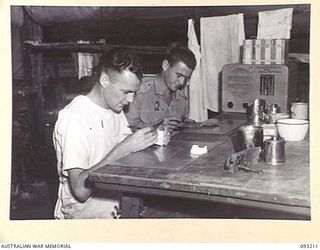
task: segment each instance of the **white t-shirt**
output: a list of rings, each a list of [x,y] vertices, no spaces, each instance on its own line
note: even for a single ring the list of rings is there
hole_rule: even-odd
[[[55,209],[55,218],[60,219],[91,218],[113,218],[112,214],[115,205],[119,205],[117,194],[110,192],[103,192],[103,194],[91,196],[88,200],[83,203],[79,202],[72,196],[68,180],[68,174],[67,170],[75,168],[89,169],[100,161],[120,142],[129,134],[131,133],[125,116],[123,112],[118,114],[109,109],[105,109],[92,102],[88,97],[80,95],[62,110],[59,113],[53,134],[53,141],[57,156],[57,167],[60,181],[59,186],[58,197]]]

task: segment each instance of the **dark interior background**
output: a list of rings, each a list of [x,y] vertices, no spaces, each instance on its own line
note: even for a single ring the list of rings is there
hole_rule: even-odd
[[[66,20],[62,23],[57,20],[40,19],[39,22],[44,28],[43,36],[45,41],[58,42],[66,41],[87,40],[96,41],[101,38],[105,38],[110,44],[167,46],[174,41],[185,43],[187,42],[187,22],[190,18],[194,19],[199,41],[200,23],[200,17],[220,16],[233,14],[244,13],[244,17],[246,38],[257,37],[258,12],[283,8],[294,8],[293,22],[291,34],[290,47],[290,51],[305,53],[309,52],[309,44],[308,40],[309,36],[310,20],[310,5],[299,5],[269,5],[247,6],[206,6],[196,7],[192,6],[188,7],[117,7],[101,9],[97,17],[83,21]]]

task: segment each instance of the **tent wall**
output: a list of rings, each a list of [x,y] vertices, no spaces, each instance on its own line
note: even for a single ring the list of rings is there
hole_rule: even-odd
[[[44,33],[44,40],[52,42],[83,40],[90,40],[94,41],[100,38],[105,38],[108,43],[116,43],[142,45],[167,46],[173,41],[186,41],[187,20],[192,17],[196,22],[196,31],[199,37],[199,22],[200,17],[213,16],[220,16],[239,13],[244,13],[246,37],[256,36],[257,32],[258,16],[259,11],[271,10],[290,7],[294,9],[291,46],[292,52],[301,52],[306,53],[309,47],[308,42],[310,22],[310,12],[311,6],[307,4],[292,4],[290,5],[272,5],[230,6],[221,6],[155,7],[91,7],[85,6],[81,7],[37,6],[24,6],[23,9],[30,17],[33,21],[43,27]],[[19,15],[16,16],[13,21],[19,21]],[[14,6],[12,9],[22,8],[21,6]]]

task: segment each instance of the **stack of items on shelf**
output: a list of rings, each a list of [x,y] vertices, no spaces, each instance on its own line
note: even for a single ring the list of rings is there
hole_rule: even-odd
[[[288,48],[290,36],[292,25],[292,15],[293,9],[289,8],[287,9],[283,9],[272,11],[259,12],[258,36],[257,39],[246,39],[243,44],[243,51],[242,64],[286,64],[288,55]]]
[[[245,64],[287,64],[288,48],[288,40],[284,39],[248,39],[244,41],[243,50],[243,58],[242,63]]]

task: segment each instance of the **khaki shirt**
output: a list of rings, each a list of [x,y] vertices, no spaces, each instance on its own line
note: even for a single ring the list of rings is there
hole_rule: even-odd
[[[164,89],[161,89],[161,80],[156,76],[150,79],[144,80],[132,103],[130,103],[128,110],[125,114],[127,118],[130,125],[142,126],[146,126],[151,125],[155,122],[161,119],[169,117],[175,117],[183,119],[186,118],[187,106],[187,98],[184,93],[183,90],[179,90],[174,93],[171,103],[168,105],[164,98]]]

